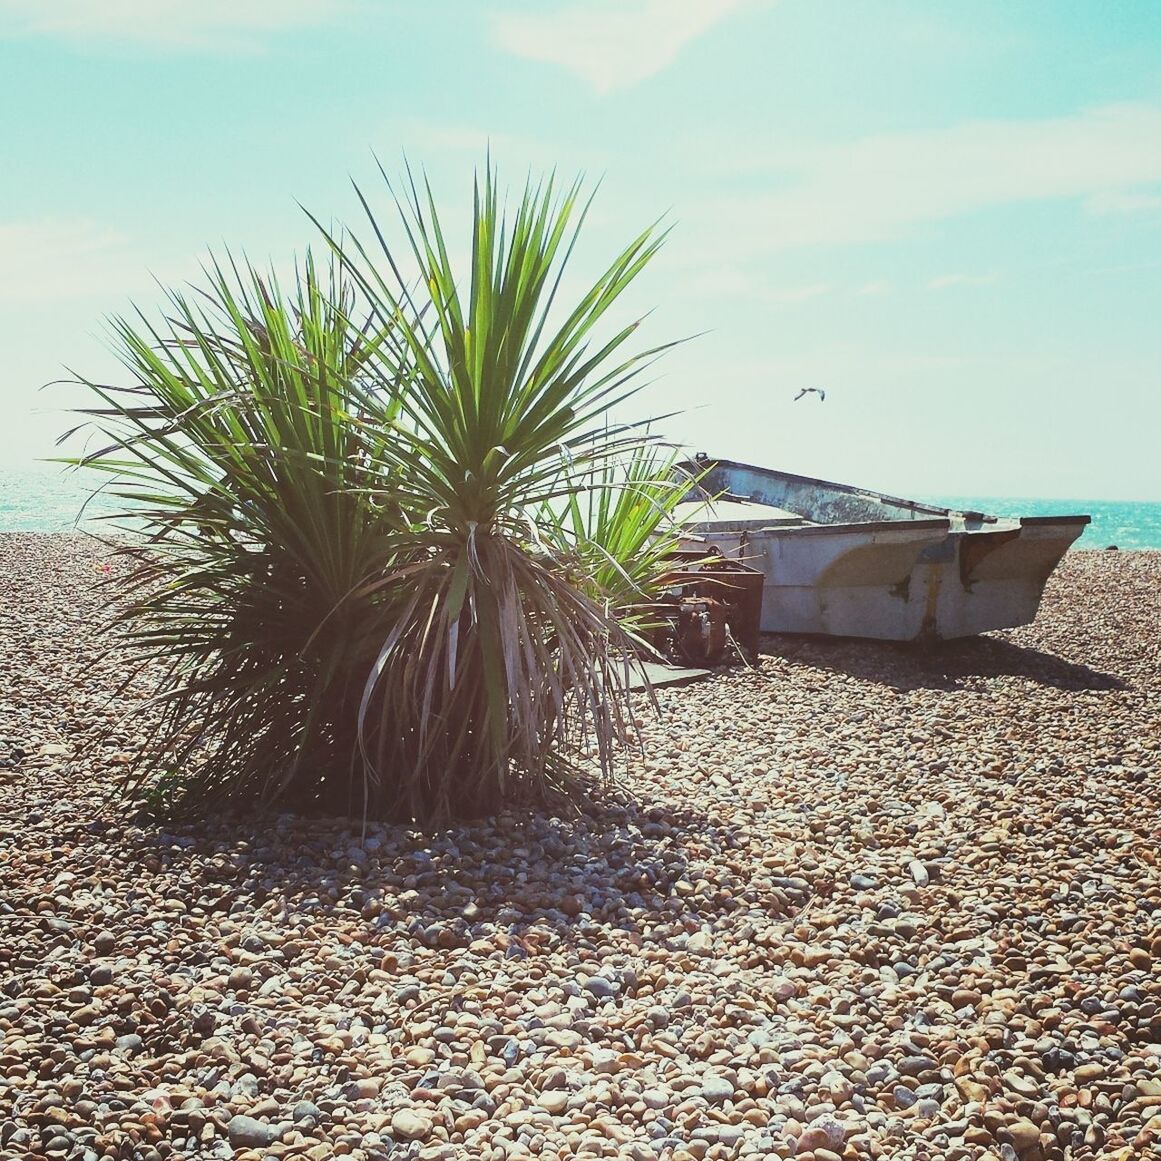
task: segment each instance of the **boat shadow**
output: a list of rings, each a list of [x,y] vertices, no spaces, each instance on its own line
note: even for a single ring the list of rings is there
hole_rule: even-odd
[[[873,641],[861,639],[769,634],[762,637],[761,653],[798,663],[837,671],[898,690],[935,689],[950,691],[965,689],[977,679],[1021,677],[1041,685],[1064,690],[1113,691],[1128,689],[1130,684],[1119,677],[998,636],[984,635],[923,647],[912,643]]]

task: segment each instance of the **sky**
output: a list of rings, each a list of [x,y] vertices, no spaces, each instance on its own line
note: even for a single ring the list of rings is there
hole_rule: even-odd
[[[528,174],[582,175],[600,190],[579,244],[575,286],[653,221],[671,228],[662,251],[628,295],[617,321],[648,315],[638,334],[650,344],[688,338],[662,357],[632,408],[639,417],[677,412],[656,429],[693,450],[916,497],[954,494],[1161,500],[1161,5],[1154,0],[925,0],[438,0],[0,0],[0,455],[9,466],[49,455],[84,392],[50,384],[72,369],[93,380],[118,375],[102,321],[132,308],[156,312],[160,286],[197,283],[206,253],[229,248],[281,269],[318,237],[302,207],[325,221],[358,222],[352,178],[386,214],[388,200],[374,158],[398,175],[404,159],[427,172],[446,221],[468,223],[472,175],[489,151],[503,181],[518,190]]]

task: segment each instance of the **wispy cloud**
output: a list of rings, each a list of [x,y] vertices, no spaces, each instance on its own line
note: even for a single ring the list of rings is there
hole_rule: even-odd
[[[470,123],[442,122],[418,116],[398,116],[389,121],[389,133],[408,156],[423,160],[425,166],[439,155],[480,164],[489,152],[504,176],[516,177],[524,166],[549,173],[558,168],[560,161],[559,143],[552,140],[486,128]],[[599,169],[600,158],[574,148],[570,153],[570,168],[560,170],[566,176],[572,176],[571,165],[581,172],[589,168]]]
[[[68,303],[79,304],[96,321],[102,313],[122,311],[130,301],[147,302],[157,297],[160,285],[177,285],[200,278],[206,256],[154,251],[147,261],[138,241],[106,225],[83,218],[47,218],[0,221],[0,302],[15,308],[50,309]]]
[[[841,144],[771,150],[767,172],[775,192],[711,198],[683,215],[697,233],[709,238],[719,260],[722,256],[721,222],[746,222],[746,230],[732,230],[738,258],[787,247],[873,243],[901,237],[917,226],[997,206],[1055,199],[1075,199],[1091,211],[1109,213],[1155,209],[1161,183],[1161,105],[1128,104],[1098,108],[1057,119],[965,123],[945,129],[876,136]],[[750,164],[757,150],[739,150],[737,165],[721,164],[723,184]]]
[[[658,73],[671,64],[685,46],[752,0],[576,0],[549,11],[500,12],[492,17],[493,38],[500,47],[514,55],[564,67],[602,93],[630,86]]]
[[[1161,211],[1161,193],[1144,192],[1137,190],[1114,190],[1097,193],[1086,201],[1086,208],[1091,212],[1097,214],[1112,214]]]
[[[927,290],[940,290],[960,286],[979,286],[993,284],[997,279],[997,275],[993,273],[983,274],[971,274],[960,272],[956,272],[937,276],[930,279],[927,284]]]
[[[63,0],[0,0],[0,35],[43,35],[84,42],[131,42],[173,49],[204,48],[235,50],[256,47],[261,34],[289,28],[317,25],[330,19],[353,0],[196,0]]]
[[[131,277],[140,281],[140,265],[129,257],[126,240],[114,231],[86,221],[41,220],[0,222],[0,303],[28,304],[99,294],[112,284],[120,285]],[[138,271],[131,276],[130,272],[135,266]]]
[[[788,304],[803,302],[829,294],[834,288],[828,284],[821,283],[795,287],[776,287],[767,292],[766,298],[773,303]]]
[[[719,265],[697,270],[693,276],[686,270],[679,274],[680,284],[691,297],[701,300],[745,299],[753,303],[760,303],[772,306],[791,306],[832,294],[836,289],[832,284],[822,282],[799,285],[774,285],[762,273],[745,269],[737,265]]]

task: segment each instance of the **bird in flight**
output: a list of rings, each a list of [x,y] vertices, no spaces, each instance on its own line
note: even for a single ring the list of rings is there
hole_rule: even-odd
[[[807,394],[814,393],[818,395],[820,402],[825,401],[826,393],[824,389],[814,388],[804,388],[795,396],[794,401],[798,401]]]

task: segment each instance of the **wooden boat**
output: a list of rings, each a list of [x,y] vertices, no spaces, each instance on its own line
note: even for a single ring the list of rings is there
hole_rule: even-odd
[[[1089,515],[1001,518],[977,512],[951,510],[859,488],[701,455],[684,467],[699,483],[690,487],[680,513],[691,535],[761,570],[765,575],[760,626],[763,632],[820,634],[932,643],[1030,623],[1035,617],[1047,579],[1090,520]]]

